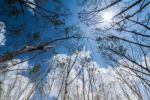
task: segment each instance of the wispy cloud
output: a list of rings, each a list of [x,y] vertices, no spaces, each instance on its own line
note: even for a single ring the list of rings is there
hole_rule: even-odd
[[[5,45],[6,38],[5,37],[6,30],[5,29],[5,23],[4,22],[0,22],[0,45]]]

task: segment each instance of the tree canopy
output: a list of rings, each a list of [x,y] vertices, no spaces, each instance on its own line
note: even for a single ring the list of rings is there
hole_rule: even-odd
[[[0,99],[5,100],[149,100],[150,98],[150,33],[150,11],[149,13],[150,4],[150,0],[71,0],[4,0],[0,0]]]

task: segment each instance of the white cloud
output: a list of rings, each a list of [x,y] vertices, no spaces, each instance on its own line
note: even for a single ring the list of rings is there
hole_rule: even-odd
[[[5,35],[5,31],[6,33],[5,27],[5,23],[4,22],[0,22],[0,45],[5,45],[5,40],[6,42]]]
[[[87,58],[90,59],[90,52],[84,50],[80,52],[76,52],[69,56],[64,54],[60,54],[56,55],[50,60],[49,65],[50,73],[49,71],[47,77],[43,76],[47,79],[45,83],[42,84],[43,90],[43,95],[45,95],[49,97],[54,96],[52,97],[56,97],[59,95],[58,99],[62,99],[64,95],[65,84],[64,84],[66,79],[67,81],[67,97],[68,95],[71,100],[71,98],[77,100],[83,100],[83,92],[87,93],[86,94],[85,99],[87,100],[87,99],[91,100],[93,98],[91,97],[97,98],[101,100],[106,100],[104,99],[111,100],[128,100],[129,98],[133,100],[138,100],[137,94],[131,90],[131,88],[125,83],[129,83],[129,85],[133,86],[135,81],[138,82],[138,80],[130,70],[121,66],[119,66],[113,69],[112,67],[105,68],[101,68],[96,62],[91,60],[87,60]],[[20,74],[21,70],[16,70],[18,71],[11,71],[1,75],[0,78],[3,81],[4,85],[4,93],[3,98],[6,99],[6,96],[9,95],[8,99],[15,99],[20,96],[19,100],[24,99],[31,93],[30,92],[35,88],[33,88],[35,84],[30,82],[30,79]],[[17,59],[10,61],[6,62],[9,70],[22,69],[28,69],[29,65],[28,62],[26,62],[13,66],[11,65],[18,62],[20,62],[21,61]],[[72,66],[72,70],[71,68],[68,78],[67,76],[66,78],[67,72]],[[120,72],[121,76],[117,73]],[[20,93],[24,90],[23,94]],[[119,61],[122,63],[123,65],[123,61]],[[84,79],[84,85],[83,82],[83,77]],[[125,82],[124,83],[124,79],[127,81]],[[12,90],[11,89],[10,91],[11,87],[13,87]]]
[[[23,70],[27,70],[29,66],[28,62],[24,62],[16,65],[13,65],[20,62],[20,60],[18,59],[13,59],[12,61],[8,61],[0,64],[0,67],[6,66],[7,72],[5,73],[0,73],[0,80],[1,80],[3,84],[2,85],[2,99],[17,100],[15,99],[19,100],[23,100],[28,93],[30,93],[31,90],[33,85],[34,84],[30,83],[30,79],[21,75],[21,73]]]
[[[83,100],[83,91],[85,91],[89,94],[89,97],[91,100],[93,92],[94,97],[99,96],[99,99],[104,100],[104,99],[113,100],[119,99],[124,100],[128,100],[126,94],[129,95],[129,98],[136,100],[138,99],[136,94],[134,94],[131,90],[125,83],[115,70],[116,70],[122,74],[124,78],[130,79],[130,82],[135,80],[131,74],[125,72],[130,72],[129,69],[128,69],[121,67],[117,67],[114,69],[110,67],[108,68],[102,68],[95,62],[91,60],[92,61],[88,61],[88,60],[84,58],[90,58],[90,52],[85,50],[80,52],[79,51],[69,56],[63,54],[59,54],[53,57],[50,62],[50,67],[53,68],[52,72],[49,73],[48,76],[47,84],[45,85],[45,89],[47,89],[49,83],[53,81],[52,80],[54,77],[53,84],[53,85],[50,91],[52,92],[45,91],[45,93],[50,94],[48,95],[57,97],[61,88],[62,84],[62,82],[66,79],[64,78],[66,75],[68,66],[70,66],[72,66],[73,62],[74,62],[76,57],[77,57],[76,61],[72,69],[69,74],[69,76],[67,80],[69,82],[73,81],[72,82],[67,88],[68,94],[70,98]],[[89,88],[90,83],[89,74],[93,76],[90,76],[95,80],[91,82],[93,85],[92,90],[90,89]],[[83,73],[78,74],[81,70],[83,67],[84,74],[84,78],[85,82],[84,83],[85,89],[83,90],[83,80],[82,82],[83,77]],[[64,83],[63,86],[62,90],[60,94],[61,96],[58,98],[62,99],[64,92]],[[84,98],[88,99],[87,96]],[[70,61],[70,65],[69,65],[69,61]],[[99,91],[98,93],[95,91]],[[123,90],[124,88],[125,92]],[[78,58],[77,56],[78,54]]]
[[[30,3],[26,3],[32,8],[33,8],[37,7],[35,5],[35,1],[33,0],[26,0]]]
[[[33,13],[35,12],[32,10],[36,8],[36,4],[34,0],[27,0],[27,5],[30,7],[29,10],[30,11]]]

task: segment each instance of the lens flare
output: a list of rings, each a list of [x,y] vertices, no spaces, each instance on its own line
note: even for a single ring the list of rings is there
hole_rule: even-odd
[[[102,15],[103,21],[109,23],[113,22],[112,21],[112,19],[114,15],[112,12],[104,12]]]

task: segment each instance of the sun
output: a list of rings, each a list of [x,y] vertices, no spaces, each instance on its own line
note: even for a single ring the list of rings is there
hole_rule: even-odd
[[[109,12],[111,11],[107,12],[104,12],[102,15],[103,22],[111,23],[114,15],[113,12]]]

